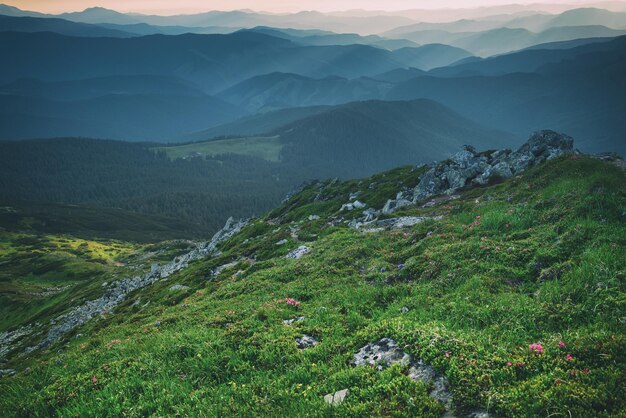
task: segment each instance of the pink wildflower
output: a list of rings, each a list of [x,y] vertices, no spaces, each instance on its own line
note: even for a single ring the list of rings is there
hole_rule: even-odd
[[[444,354],[444,355],[446,358],[450,358],[450,354],[451,355],[449,351],[446,351]]]
[[[98,381],[95,375],[94,375],[91,380],[92,380],[92,384],[95,385],[99,382]]]
[[[565,345],[563,341],[559,341],[558,346],[558,347],[562,349],[563,347],[564,349]]]
[[[510,361],[507,362],[507,367],[511,367],[512,366],[512,362]]]
[[[566,361],[570,362],[574,360],[572,356],[570,356],[572,355],[568,353],[566,356]]]
[[[544,347],[539,343],[534,343],[529,345],[529,349],[535,353],[538,354],[540,354],[544,352]]]

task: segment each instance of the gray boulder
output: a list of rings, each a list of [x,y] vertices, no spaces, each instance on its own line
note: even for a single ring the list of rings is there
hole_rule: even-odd
[[[296,344],[299,349],[304,349],[316,346],[319,342],[312,336],[308,335],[304,335],[300,338],[296,338]]]
[[[339,405],[339,404],[343,403],[345,399],[349,393],[349,389],[345,389],[338,391],[333,394],[328,394],[324,396],[324,398],[325,402],[333,406]]]

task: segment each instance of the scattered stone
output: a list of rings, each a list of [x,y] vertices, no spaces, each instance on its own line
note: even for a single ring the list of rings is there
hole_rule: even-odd
[[[408,307],[404,306],[402,307],[398,310],[402,313],[406,313],[409,312],[410,309]]]
[[[312,336],[308,335],[303,335],[303,337],[299,338],[296,339],[296,343],[298,348],[301,349],[306,349],[317,345],[318,341]]]
[[[302,321],[306,318],[303,316],[299,316],[301,317],[296,317],[291,319],[285,320],[284,319],[283,324],[288,325],[292,325],[293,323]]]
[[[367,222],[360,222],[354,221],[350,223],[350,226],[356,229],[361,229],[367,232],[374,232],[383,230],[400,229],[410,227],[429,220],[440,221],[444,216],[426,217],[405,216],[405,217],[392,218]]]
[[[16,374],[17,373],[16,370],[12,369],[0,369],[0,376],[12,376]]]
[[[174,285],[169,288],[170,291],[185,290],[189,289],[189,286],[182,285],[178,284]]]
[[[343,204],[339,211],[352,211],[352,210],[365,208],[366,206],[365,204],[357,200],[357,201],[350,203]]]
[[[301,246],[289,252],[286,256],[286,258],[291,259],[299,259],[312,251],[310,247],[305,246]]]
[[[289,241],[286,239],[281,239],[283,240],[278,240],[280,241],[276,242],[276,245],[283,245],[287,243]]]
[[[309,221],[313,221],[318,220],[321,218],[317,215],[310,215],[308,218]]]
[[[324,400],[329,404],[333,406],[339,405],[344,402],[345,399],[349,393],[349,389],[344,389],[339,391],[338,391],[333,394],[328,394],[324,396]]]

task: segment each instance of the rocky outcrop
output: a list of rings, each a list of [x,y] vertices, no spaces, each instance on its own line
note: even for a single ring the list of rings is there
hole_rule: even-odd
[[[366,366],[375,367],[380,370],[398,363],[404,366],[410,366],[408,375],[411,379],[432,384],[432,389],[429,394],[430,397],[442,403],[446,411],[443,417],[450,418],[459,416],[465,418],[474,417],[489,418],[490,416],[487,412],[474,410],[460,415],[455,414],[454,409],[454,401],[447,379],[436,371],[433,367],[426,364],[421,360],[414,361],[412,357],[401,349],[393,339],[387,338],[383,338],[375,343],[369,343],[360,349],[354,356],[353,365],[358,366]]]
[[[67,313],[53,320],[47,335],[41,342],[34,346],[26,348],[27,353],[48,346],[67,333],[98,315],[111,311],[122,302],[128,293],[152,284],[173,274],[187,267],[190,262],[210,256],[219,255],[218,244],[230,238],[237,233],[247,224],[246,220],[235,221],[231,216],[227,221],[224,227],[214,235],[210,241],[198,244],[195,249],[183,255],[176,257],[170,262],[163,265],[153,265],[148,273],[126,279],[113,283],[102,297],[86,302]]]
[[[493,181],[506,179],[518,174],[529,168],[567,153],[573,153],[573,138],[547,129],[534,133],[527,142],[516,151],[504,150],[478,153],[472,146],[467,146],[448,160],[435,164],[422,176],[418,185],[411,191],[398,193],[395,199],[389,200],[382,209],[382,213],[389,214],[402,207],[419,202],[437,195],[445,194],[449,195],[466,186],[475,185],[486,185]]]
[[[367,365],[376,367],[380,370],[393,364],[400,363],[403,365],[409,365],[411,361],[410,355],[401,350],[393,339],[388,338],[384,338],[374,343],[369,343],[363,347],[354,355],[353,364],[356,366],[362,366]]]
[[[299,259],[312,251],[310,247],[305,246],[301,246],[289,252],[286,256],[286,258],[291,259]]]
[[[0,359],[3,359],[12,349],[15,343],[24,337],[30,335],[33,331],[33,325],[28,325],[12,331],[6,331],[0,333]]]
[[[5,376],[12,376],[16,374],[16,370],[12,369],[0,369],[0,377]]]

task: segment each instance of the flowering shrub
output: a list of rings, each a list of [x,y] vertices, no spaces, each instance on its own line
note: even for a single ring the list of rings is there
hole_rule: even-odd
[[[291,306],[298,307],[300,306],[301,302],[293,298],[286,298],[284,301],[286,304]]]

